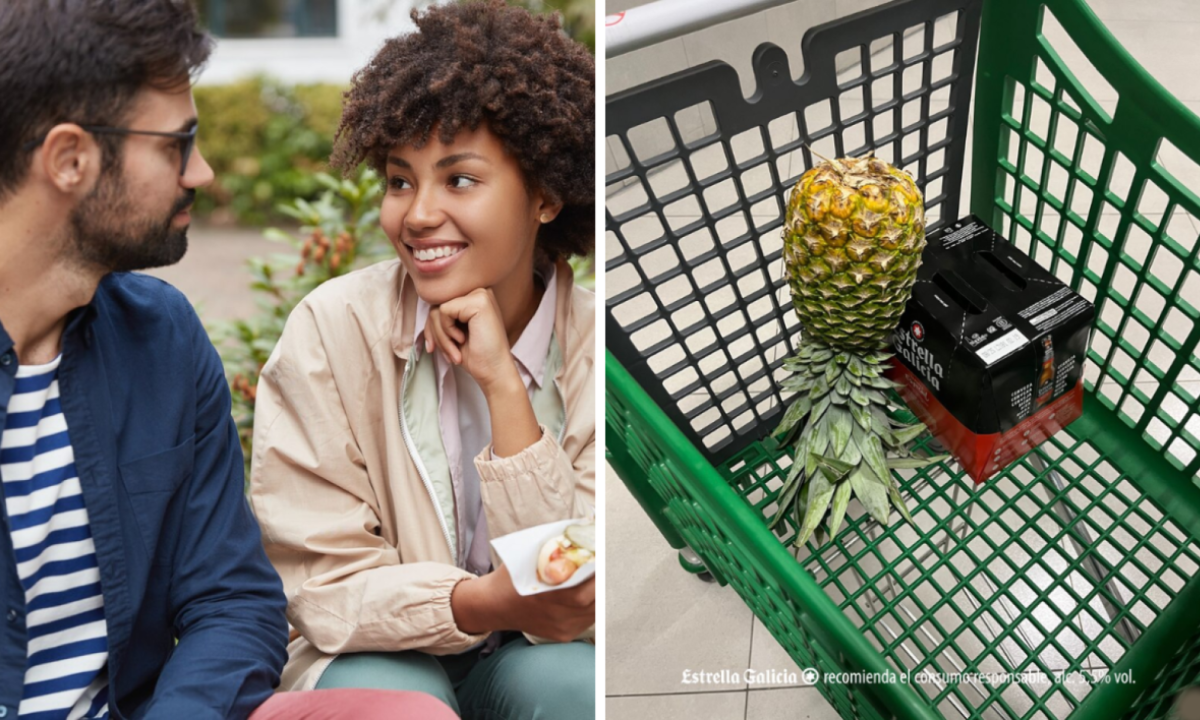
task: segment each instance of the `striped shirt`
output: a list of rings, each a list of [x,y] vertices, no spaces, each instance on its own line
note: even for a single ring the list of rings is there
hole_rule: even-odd
[[[70,720],[107,718],[107,632],[98,564],[67,426],[60,404],[57,376],[61,355],[49,364],[19,367],[0,442],[0,472],[19,578],[25,594],[28,650],[23,692],[18,714],[20,720]]]

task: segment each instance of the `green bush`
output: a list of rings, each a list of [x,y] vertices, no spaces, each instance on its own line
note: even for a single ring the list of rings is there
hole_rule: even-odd
[[[199,147],[217,176],[213,184],[197,195],[197,214],[211,222],[262,225],[281,220],[277,207],[300,199],[314,201],[324,189],[317,179],[326,166],[341,111],[343,87],[328,84],[289,86],[259,76],[229,85],[196,87],[194,93],[200,121]]]
[[[311,179],[322,190],[314,203],[300,198],[280,207],[280,211],[301,224],[297,234],[271,228],[263,234],[291,250],[265,258],[252,258],[246,263],[252,278],[251,287],[258,295],[259,312],[252,317],[214,324],[210,329],[210,338],[220,351],[233,397],[233,412],[249,471],[256,388],[259,374],[281,336],[287,317],[301,299],[323,282],[392,255],[393,251],[378,223],[382,182],[372,171],[364,170],[356,179],[340,180],[321,172]]]

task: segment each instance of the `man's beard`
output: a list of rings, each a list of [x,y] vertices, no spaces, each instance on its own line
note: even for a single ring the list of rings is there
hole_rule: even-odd
[[[102,174],[96,187],[71,213],[74,252],[83,263],[110,272],[130,271],[172,265],[183,257],[187,249],[187,226],[177,228],[172,225],[173,218],[194,203],[195,190],[191,189],[176,202],[164,220],[144,216],[135,199],[128,194],[121,167]]]

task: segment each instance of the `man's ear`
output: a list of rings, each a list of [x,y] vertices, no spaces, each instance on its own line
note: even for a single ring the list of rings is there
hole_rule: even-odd
[[[52,128],[38,149],[35,162],[39,162],[47,180],[63,193],[73,194],[89,191],[99,174],[101,162],[101,150],[92,135],[74,123],[63,123]]]

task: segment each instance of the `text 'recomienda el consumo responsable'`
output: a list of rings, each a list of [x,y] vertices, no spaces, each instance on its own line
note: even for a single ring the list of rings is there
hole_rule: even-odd
[[[925,684],[952,685],[964,683],[995,687],[1017,684],[1125,684],[1133,682],[1131,672],[1111,673],[1105,669],[1094,670],[998,672],[966,672],[946,673],[930,671],[906,672],[823,672],[811,667],[801,670],[755,669],[750,668],[743,670],[724,669],[715,671],[686,669],[682,671],[681,685],[763,685],[794,684],[813,685],[818,683],[850,685],[865,684]]]

